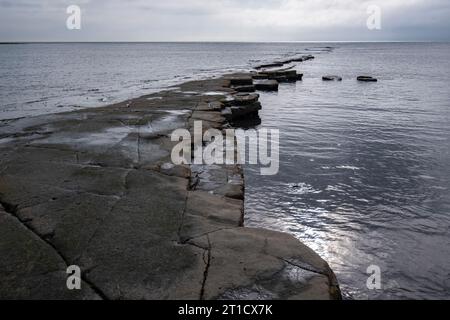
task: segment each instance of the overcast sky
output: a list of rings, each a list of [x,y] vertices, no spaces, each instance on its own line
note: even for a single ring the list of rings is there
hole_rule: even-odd
[[[17,41],[450,41],[450,0],[377,0],[373,1],[355,0],[0,0],[0,42]],[[67,14],[66,8],[73,3],[81,8],[81,30],[67,30],[66,25]],[[381,30],[368,30],[366,22],[368,18],[367,7],[373,4],[381,8]]]

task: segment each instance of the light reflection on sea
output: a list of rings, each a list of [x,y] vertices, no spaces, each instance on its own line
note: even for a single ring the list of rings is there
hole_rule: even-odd
[[[262,93],[261,127],[280,129],[280,173],[272,177],[259,176],[259,167],[246,166],[246,226],[266,227],[291,233],[315,250],[328,262],[336,274],[346,297],[356,299],[450,298],[450,191],[450,94],[447,81],[447,72],[450,68],[450,44],[339,44],[332,53],[318,54],[315,60],[298,66],[298,70],[305,74],[304,81],[293,84],[282,84],[279,93]],[[371,265],[379,265],[382,271],[382,290],[367,290],[367,268]],[[368,74],[379,78],[379,83],[359,83],[354,79],[360,74]],[[322,82],[321,77],[328,74],[343,76],[343,82]]]

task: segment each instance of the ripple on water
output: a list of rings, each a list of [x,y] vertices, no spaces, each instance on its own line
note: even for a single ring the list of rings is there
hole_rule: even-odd
[[[449,98],[442,67],[450,68],[449,47],[436,45],[431,47],[372,44],[337,48],[334,52],[302,66],[305,80],[294,85],[281,85],[277,94],[261,94],[263,109],[260,114],[263,127],[280,129],[280,173],[273,177],[261,177],[255,168],[246,167],[246,225],[271,228],[291,233],[315,250],[330,263],[347,298],[416,299],[449,298],[450,286],[450,240],[448,233],[450,222],[450,128],[447,123],[450,118]],[[382,290],[367,290],[367,267],[371,265],[378,265],[382,271]],[[371,71],[382,80],[375,85],[362,85],[353,80],[357,74]],[[430,54],[439,64],[427,59],[427,73],[415,67],[410,61]],[[344,75],[342,83],[322,83],[321,78],[325,74]],[[383,52],[383,58],[367,48],[376,45],[379,52]]]

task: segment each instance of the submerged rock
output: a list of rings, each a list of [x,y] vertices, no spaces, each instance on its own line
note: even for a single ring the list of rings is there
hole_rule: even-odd
[[[314,59],[316,58],[312,55],[306,55],[302,57],[303,61],[305,61]]]
[[[255,82],[255,87],[257,90],[264,91],[278,91],[279,87],[279,82],[276,80],[261,80],[263,81],[259,81]]]
[[[303,62],[304,60],[304,58],[302,57],[293,57],[295,58],[291,58],[283,61],[285,65],[286,64],[289,64],[293,62]]]
[[[326,75],[328,76],[323,76],[322,79],[324,81],[342,81],[342,77],[334,75]]]
[[[280,62],[279,61],[275,62],[266,64],[262,64],[255,67],[256,70],[260,69],[276,67],[280,67],[284,65],[284,62]]]
[[[377,79],[370,76],[358,76],[357,79],[358,81],[365,82],[375,82],[379,81]]]

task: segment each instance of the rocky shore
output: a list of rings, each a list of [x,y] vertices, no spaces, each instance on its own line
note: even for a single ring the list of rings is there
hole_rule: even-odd
[[[214,128],[221,130],[232,126],[235,121],[256,116],[261,107],[255,90],[276,90],[280,82],[301,80],[301,76],[292,70],[262,71],[255,73],[229,75],[215,79],[189,82],[165,91],[105,107],[28,118],[0,121],[0,299],[341,299],[340,291],[335,277],[328,264],[309,248],[287,233],[243,227],[244,183],[242,168],[237,165],[173,165],[170,158],[173,145],[170,135],[173,130],[183,128],[193,131],[193,121],[203,120],[203,130]],[[82,290],[68,290],[66,286],[66,268],[72,265],[80,266],[82,273]]]

